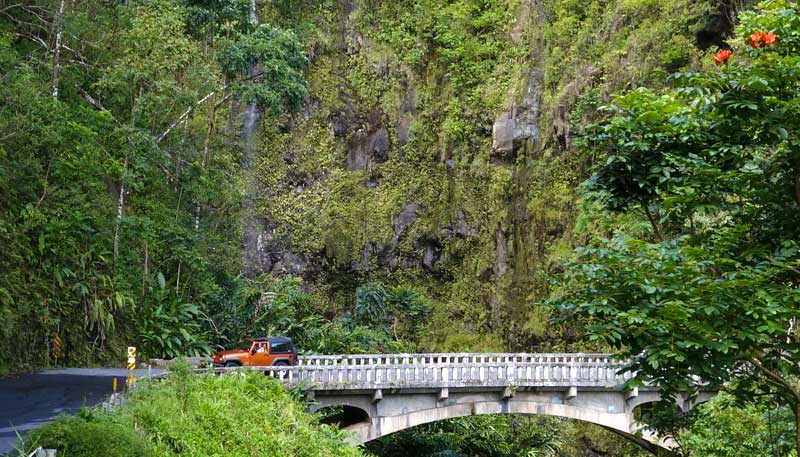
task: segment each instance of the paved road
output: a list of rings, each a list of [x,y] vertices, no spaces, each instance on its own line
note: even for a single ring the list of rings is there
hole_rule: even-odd
[[[123,369],[71,368],[45,371],[0,380],[0,455],[10,451],[18,433],[22,435],[29,430],[34,429],[51,420],[60,413],[74,414],[80,410],[83,405],[92,406],[99,404],[112,392],[113,377],[118,377],[119,386],[122,387],[129,372]],[[147,370],[135,370],[138,377],[147,376]],[[154,375],[164,370],[153,370]]]

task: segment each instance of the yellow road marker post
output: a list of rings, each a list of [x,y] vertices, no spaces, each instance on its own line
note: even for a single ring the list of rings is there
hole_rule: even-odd
[[[54,359],[56,365],[58,364],[58,360],[61,356],[62,346],[62,342],[59,336],[55,335],[52,341],[52,355]]]
[[[128,388],[134,387],[135,383],[135,377],[134,372],[136,365],[136,347],[131,346],[127,348],[128,355],[127,364],[128,369],[130,372],[126,382]]]

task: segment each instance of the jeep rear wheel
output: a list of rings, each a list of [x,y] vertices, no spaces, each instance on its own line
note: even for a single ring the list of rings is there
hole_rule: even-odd
[[[273,365],[276,366],[289,366],[289,364],[287,361],[283,360],[279,361],[278,361]]]

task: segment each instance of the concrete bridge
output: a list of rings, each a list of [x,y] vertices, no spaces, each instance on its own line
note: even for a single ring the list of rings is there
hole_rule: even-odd
[[[668,439],[661,439],[640,429],[633,412],[637,406],[660,401],[658,388],[645,386],[625,392],[620,385],[632,377],[631,373],[619,374],[620,362],[605,354],[443,354],[352,355],[312,356],[301,357],[297,366],[259,368],[280,379],[288,386],[304,389],[314,411],[329,407],[341,407],[342,411],[337,418],[346,430],[352,431],[359,442],[366,442],[414,426],[457,417],[486,414],[533,414],[563,417],[599,425],[617,433],[656,453],[673,448],[675,443]],[[679,399],[679,407],[686,410],[714,395],[710,392],[701,394],[693,403],[684,398]]]

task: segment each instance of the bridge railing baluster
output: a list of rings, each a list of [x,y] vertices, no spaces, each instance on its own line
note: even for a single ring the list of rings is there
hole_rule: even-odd
[[[563,362],[562,357],[558,357],[558,360],[556,364],[557,372],[557,377],[553,380],[558,382],[562,382],[564,381],[563,368]]]
[[[560,382],[564,381],[564,367],[562,357],[558,357],[558,360],[555,366],[556,370],[556,376],[554,380]]]
[[[578,368],[576,364],[577,362],[576,357],[569,357],[567,363],[568,363],[569,377],[570,380],[573,384],[578,378]]]
[[[421,354],[380,354],[325,356],[300,356],[296,367],[278,368],[270,367],[259,369],[288,384],[295,384],[302,380],[308,380],[318,389],[361,389],[422,386],[440,388],[474,385],[499,386],[507,385],[557,387],[561,385],[603,387],[620,384],[633,377],[633,373],[616,374],[621,363],[607,354],[560,353],[548,354],[526,353],[425,353]]]

